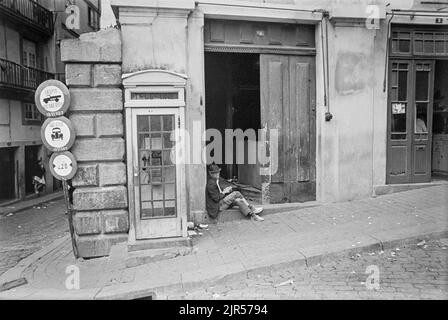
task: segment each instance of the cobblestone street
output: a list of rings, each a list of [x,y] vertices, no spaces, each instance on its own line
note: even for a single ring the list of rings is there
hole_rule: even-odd
[[[187,299],[448,299],[448,239],[439,239],[381,252],[368,252],[309,267],[284,268],[262,272],[248,273],[247,277],[233,278],[218,286],[195,290],[190,292],[186,291],[184,295],[168,298]],[[377,266],[379,271],[379,290],[367,289],[366,282],[369,273],[365,273],[368,266]]]
[[[14,213],[7,213],[0,215],[0,275],[16,265],[18,262],[33,253],[48,245],[68,232],[68,225],[67,218],[65,214],[65,204],[63,199],[59,199],[34,206],[26,210]]]

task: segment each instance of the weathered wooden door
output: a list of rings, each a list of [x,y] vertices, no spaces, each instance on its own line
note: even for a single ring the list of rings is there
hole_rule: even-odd
[[[386,183],[390,184],[409,183],[429,182],[431,178],[431,154],[433,99],[434,67],[434,60],[392,60],[390,65],[389,82],[388,127],[387,172]]]
[[[180,158],[180,150],[173,140],[178,134],[178,130],[184,124],[183,113],[177,108],[140,108],[132,110],[133,150],[133,159],[134,187],[136,222],[136,239],[144,239],[182,236],[182,222],[185,217],[185,213],[182,209],[180,198],[182,192],[181,187],[183,178],[182,165]]]
[[[260,66],[261,116],[261,124],[263,128],[277,129],[279,134],[278,149],[278,168],[270,178],[268,190],[271,203],[296,202],[315,200],[316,187],[315,181],[315,57],[301,56],[277,55],[261,54],[260,59]]]

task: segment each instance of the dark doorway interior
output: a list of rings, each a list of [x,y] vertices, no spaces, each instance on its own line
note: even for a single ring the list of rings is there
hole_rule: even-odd
[[[0,201],[15,199],[15,169],[14,160],[15,148],[1,148],[0,151]]]
[[[32,181],[34,170],[37,164],[40,146],[35,145],[37,146],[25,146],[25,190],[26,194],[34,193],[34,188],[32,182]]]
[[[432,135],[433,133],[432,160],[432,178],[448,178],[448,60],[438,60],[435,65],[434,88],[433,126]]]
[[[224,162],[225,156],[224,129],[241,129],[244,131],[248,129],[254,129],[257,133],[260,128],[260,59],[259,54],[217,53],[212,53],[206,52],[205,57],[206,125],[206,129],[213,128],[219,130],[223,138],[223,148],[222,153]],[[237,177],[239,183],[253,186],[261,190],[261,178],[257,171],[258,165],[254,164],[236,164],[236,151],[234,146],[233,158],[234,158],[233,164],[221,165],[221,175],[228,180]],[[245,151],[247,154],[247,144],[245,144]]]

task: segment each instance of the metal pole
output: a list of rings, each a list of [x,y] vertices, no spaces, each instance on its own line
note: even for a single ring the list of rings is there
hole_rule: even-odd
[[[71,238],[73,251],[75,258],[78,258],[79,256],[77,247],[74,235],[73,218],[72,211],[72,207],[70,202],[69,195],[68,185],[66,180],[62,180],[64,196],[65,200],[67,209],[67,213]]]

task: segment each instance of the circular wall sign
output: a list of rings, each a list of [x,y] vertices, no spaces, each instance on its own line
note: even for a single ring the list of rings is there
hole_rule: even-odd
[[[44,116],[49,117],[55,117],[62,116],[67,110],[70,104],[70,96],[68,88],[61,82],[57,80],[47,80],[39,85],[35,93],[35,103],[38,109]]]
[[[74,142],[76,134],[75,133],[74,128],[70,120],[65,117],[60,117],[56,118],[48,118],[42,126],[41,131],[41,137],[44,144],[50,151],[55,152],[65,151],[71,148]]]
[[[76,173],[77,169],[77,164],[76,160],[71,152],[66,151],[61,153],[53,153],[50,158],[50,170],[53,176],[59,180],[68,180],[74,177]]]

